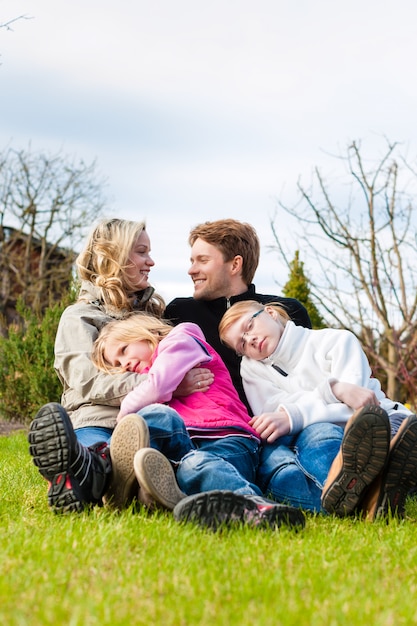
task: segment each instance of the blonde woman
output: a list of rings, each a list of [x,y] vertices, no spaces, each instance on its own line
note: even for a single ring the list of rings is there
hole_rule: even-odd
[[[163,300],[148,282],[154,262],[151,256],[151,246],[145,223],[114,218],[101,221],[92,231],[76,263],[80,286],[79,298],[63,312],[56,335],[54,367],[63,387],[61,404],[53,402],[42,407],[31,424],[29,436],[30,450],[34,463],[49,483],[48,502],[56,512],[79,511],[89,504],[101,504],[104,495],[106,502],[118,508],[126,506],[139,492],[133,466],[133,457],[138,449],[152,444],[162,452],[174,460],[179,460],[190,448],[188,435],[178,414],[167,406],[156,404],[144,409],[141,417],[133,415],[116,429],[116,419],[122,401],[126,394],[145,380],[146,376],[130,372],[123,372],[116,376],[98,370],[91,361],[92,346],[100,331],[110,321],[124,317],[133,311],[146,311],[160,317],[165,309]],[[190,393],[199,387],[205,389],[211,381],[211,373],[200,368],[196,373],[190,373],[177,393]],[[171,475],[161,473],[159,487],[167,496],[164,501],[171,509],[182,495]],[[138,495],[148,501],[142,489]]]

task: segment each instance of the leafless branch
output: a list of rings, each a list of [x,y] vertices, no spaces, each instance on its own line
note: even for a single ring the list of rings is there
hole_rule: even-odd
[[[408,379],[404,372],[417,370],[417,245],[416,222],[417,168],[401,155],[399,143],[390,143],[387,138],[382,156],[374,161],[367,160],[361,144],[355,141],[346,147],[346,154],[338,157],[343,164],[350,183],[348,192],[332,189],[319,168],[313,169],[311,185],[307,186],[299,180],[297,184],[298,200],[291,206],[279,200],[278,207],[289,215],[297,227],[293,237],[280,238],[276,226],[277,212],[270,222],[276,245],[272,247],[288,266],[295,250],[299,250],[309,271],[311,293],[331,325],[349,328],[360,338],[373,365],[384,373],[389,394],[393,397]]]
[[[0,28],[3,28],[7,30],[12,31],[12,24],[13,24],[20,20],[25,20],[32,19],[32,17],[25,15],[21,15],[17,17],[9,20],[3,23],[0,23]]]

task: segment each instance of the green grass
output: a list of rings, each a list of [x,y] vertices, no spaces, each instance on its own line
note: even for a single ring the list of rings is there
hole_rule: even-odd
[[[25,434],[19,433],[0,438],[0,625],[5,626],[43,626],[64,624],[69,626],[144,625],[150,626],[267,625],[322,626],[368,624],[375,626],[395,626],[417,624],[417,504],[410,501],[406,520],[371,523],[353,519],[336,519],[329,517],[309,517],[305,529],[298,533],[287,530],[276,532],[242,528],[215,533],[190,525],[179,525],[168,512],[149,513],[127,510],[120,514],[97,507],[80,515],[56,516],[47,508],[46,484],[30,460]]]

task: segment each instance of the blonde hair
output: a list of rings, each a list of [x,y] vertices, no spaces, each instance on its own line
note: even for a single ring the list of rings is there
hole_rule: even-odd
[[[277,312],[281,322],[285,325],[290,318],[288,314],[282,306],[278,303],[271,302],[264,305],[256,301],[250,300],[246,300],[234,304],[226,311],[221,320],[219,326],[219,334],[221,342],[228,347],[234,349],[225,339],[225,335],[231,326],[239,320],[240,320],[243,315],[253,312],[254,313],[261,310],[265,310],[267,307],[271,308]]]
[[[89,282],[99,289],[101,298],[104,304],[118,310],[133,310],[133,296],[138,289],[129,278],[128,270],[131,266],[129,256],[138,238],[146,227],[145,221],[137,222],[114,218],[103,220],[95,227],[91,233],[84,249],[76,259],[76,265],[79,278]],[[165,308],[164,300],[157,294],[152,293],[150,298],[143,302],[142,309],[156,315],[161,316]]]
[[[154,352],[159,343],[172,329],[172,325],[161,319],[143,312],[131,313],[126,319],[115,320],[110,322],[103,327],[93,345],[91,357],[93,364],[99,369],[109,373],[115,373],[124,370],[120,367],[113,367],[105,358],[104,354],[106,343],[109,339],[123,343],[130,343],[142,340],[148,342]]]

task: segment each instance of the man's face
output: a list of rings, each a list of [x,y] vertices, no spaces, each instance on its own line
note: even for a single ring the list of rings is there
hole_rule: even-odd
[[[231,273],[233,261],[225,262],[222,254],[219,249],[203,240],[198,238],[194,243],[191,249],[191,266],[188,272],[194,283],[194,292],[193,296],[195,299],[212,300],[222,297],[230,297],[231,293]]]

